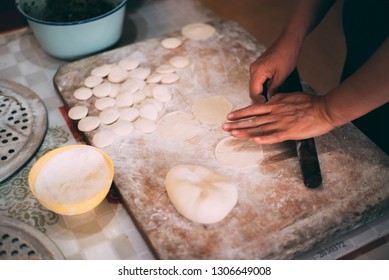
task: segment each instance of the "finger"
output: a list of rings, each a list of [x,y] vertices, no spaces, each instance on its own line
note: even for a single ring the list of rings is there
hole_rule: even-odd
[[[255,143],[260,144],[273,144],[285,141],[286,140],[284,137],[282,132],[274,132],[266,134],[255,136],[252,139]]]
[[[257,72],[253,74],[250,79],[250,87],[249,85],[250,98],[255,102],[262,103],[263,98],[261,95],[261,94],[263,91],[263,85],[267,79],[270,79],[269,75],[260,75],[256,74],[259,72]]]
[[[261,115],[267,114],[271,112],[271,108],[265,104],[254,104],[243,108],[239,109],[228,114],[227,117],[228,120],[233,121],[245,118],[248,118]]]

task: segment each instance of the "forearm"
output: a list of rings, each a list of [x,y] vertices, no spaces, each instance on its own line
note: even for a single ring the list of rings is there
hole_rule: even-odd
[[[325,113],[334,126],[339,126],[351,121],[381,106],[389,101],[389,39],[386,39],[380,47],[363,66],[340,85],[328,93],[324,98],[325,106]]]
[[[299,52],[301,49],[306,36],[319,24],[333,4],[336,0],[298,0],[294,7],[290,17],[287,21],[276,43],[280,45],[284,45],[288,48],[292,48]]]

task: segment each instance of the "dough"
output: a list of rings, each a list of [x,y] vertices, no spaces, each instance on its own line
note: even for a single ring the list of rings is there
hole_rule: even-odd
[[[107,76],[110,73],[112,65],[106,64],[99,66],[93,69],[92,68],[91,75],[103,78]]]
[[[124,69],[123,68],[116,65],[111,68],[111,71],[108,76],[108,80],[113,83],[120,83],[124,81],[128,78],[128,72]]]
[[[115,102],[116,107],[120,108],[125,107],[129,107],[133,105],[133,94],[126,92],[122,93],[121,93],[116,97]]]
[[[141,103],[146,97],[146,95],[141,91],[137,91],[139,92],[135,92],[133,95],[133,103],[136,104]]]
[[[97,128],[100,124],[100,118],[95,116],[87,116],[83,118],[78,122],[78,128],[80,131],[87,132],[92,131]]]
[[[184,36],[189,39],[194,40],[206,40],[210,38],[216,31],[215,28],[208,24],[202,23],[194,23],[183,27],[181,31],[183,36]]]
[[[69,108],[68,114],[69,118],[73,120],[79,120],[87,116],[88,112],[88,108],[84,106],[75,106],[70,109]]]
[[[171,65],[167,64],[163,64],[158,67],[157,68],[155,71],[156,73],[165,74],[169,73],[173,73],[177,70]]]
[[[154,73],[152,74],[147,78],[146,82],[150,84],[155,84],[160,82],[162,78],[162,74],[158,73]]]
[[[156,130],[160,136],[167,140],[172,141],[179,141],[188,140],[192,138],[197,135],[200,130],[200,124],[198,120],[194,118],[192,114],[180,111],[175,111],[168,114],[163,117],[158,121]]]
[[[107,82],[104,82],[94,87],[92,91],[94,96],[99,97],[104,97],[109,96],[112,88],[112,84]]]
[[[120,108],[119,110],[120,116],[119,118],[123,120],[131,122],[135,120],[139,117],[139,110],[135,108],[131,107],[132,108]]]
[[[151,71],[151,69],[150,68],[140,67],[129,72],[129,77],[132,78],[143,80],[146,80],[149,75],[150,75]]]
[[[114,122],[118,119],[120,115],[118,110],[115,108],[108,108],[104,110],[99,114],[99,117],[101,121],[102,124],[110,124]]]
[[[119,136],[128,136],[133,131],[133,127],[134,127],[132,123],[124,120],[120,120],[120,118],[118,121],[111,125],[111,127],[110,127],[113,133]]]
[[[147,119],[141,118],[139,118],[133,123],[135,128],[140,131],[145,133],[149,133],[153,132],[156,128],[154,121]]]
[[[114,142],[115,138],[115,134],[110,130],[106,130],[108,129],[99,131],[93,136],[92,141],[94,146],[101,148],[107,147],[111,145]]]
[[[174,56],[176,57],[172,57],[169,61],[169,63],[173,66],[177,68],[184,68],[188,66],[189,64],[189,59],[185,58],[187,57],[179,56]]]
[[[162,111],[163,107],[164,109],[164,104],[160,101],[156,99],[152,98],[148,98],[141,102],[142,105],[149,103],[154,104],[157,108],[158,112]]]
[[[118,65],[124,69],[129,70],[127,71],[133,70],[139,66],[140,64],[140,62],[136,60],[128,58],[123,58],[125,59],[120,60],[118,64]]]
[[[175,73],[166,73],[168,74],[163,74],[161,81],[164,84],[171,84],[175,82],[179,79],[179,76]]]
[[[146,82],[142,80],[133,78],[130,78],[121,84],[120,89],[122,92],[126,91],[124,92],[134,93],[144,88],[146,84]]]
[[[98,85],[103,82],[103,78],[95,76],[88,76],[84,81],[84,85],[89,88],[92,88]]]
[[[172,99],[172,95],[170,92],[168,87],[164,85],[157,85],[152,89],[153,97],[156,99],[162,102],[167,102],[171,100]]]
[[[90,98],[93,94],[92,89],[85,87],[79,87],[81,88],[77,88],[74,92],[73,95],[76,99],[81,100],[86,100]]]
[[[145,95],[147,97],[153,97],[153,95],[152,91],[155,85],[153,84],[147,84],[142,90],[142,91]],[[161,77],[162,79],[162,74]]]
[[[167,38],[161,41],[161,44],[164,48],[169,49],[174,49],[178,47],[183,43],[180,39],[173,37],[169,38]]]
[[[141,117],[145,119],[152,120],[156,120],[158,117],[158,110],[157,106],[151,103],[146,103],[141,106],[139,110],[140,116]]]
[[[111,84],[111,91],[109,95],[109,97],[116,98],[120,91],[120,85],[118,84]]]
[[[262,162],[263,158],[263,153],[262,146],[254,143],[251,139],[241,139],[230,136],[221,140],[217,145],[215,149],[215,156],[218,162],[222,165],[226,167],[239,168],[244,168],[258,166]]]
[[[115,99],[114,99],[110,97],[102,97],[104,98],[100,98],[95,101],[95,107],[99,110],[101,111],[108,108],[116,106],[115,105]]]
[[[166,189],[170,200],[178,212],[192,221],[204,224],[209,224],[218,222],[225,218],[235,206],[238,200],[238,194],[236,186],[225,177],[204,167],[195,165],[177,165],[169,170],[165,182]]]
[[[202,98],[194,102],[191,109],[196,118],[205,124],[220,124],[226,120],[227,114],[231,112],[233,107],[230,101],[228,101],[225,97],[221,96],[212,96],[208,97]]]

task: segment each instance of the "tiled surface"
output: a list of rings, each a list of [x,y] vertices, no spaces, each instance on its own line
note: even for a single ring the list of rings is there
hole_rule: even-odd
[[[67,259],[152,259],[154,258],[130,217],[120,203],[112,199],[106,199],[95,209],[82,215],[74,216],[59,216],[44,210],[28,191],[27,180],[28,171],[37,155],[25,168],[6,181],[0,184],[0,213],[23,221],[38,228],[51,238],[61,250]],[[46,151],[62,145],[72,144],[76,142],[63,117],[60,110],[63,105],[53,86],[52,79],[58,68],[66,62],[49,57],[40,48],[32,33],[27,29],[5,37],[0,36],[0,78],[16,81],[30,88],[41,97],[47,107],[49,118],[49,130],[44,143],[38,153],[39,156]],[[167,0],[147,0],[142,2],[139,7],[129,9],[126,18],[125,38],[121,39],[121,45],[150,38],[178,30],[184,25],[199,21],[209,21],[213,15],[197,1],[187,0],[183,1]],[[389,233],[389,217],[386,216],[348,235],[323,245],[299,257],[306,259],[335,259],[352,251],[373,240]],[[371,255],[358,256],[367,259],[384,258],[388,243],[372,251]],[[24,197],[20,197],[20,190],[24,193]]]

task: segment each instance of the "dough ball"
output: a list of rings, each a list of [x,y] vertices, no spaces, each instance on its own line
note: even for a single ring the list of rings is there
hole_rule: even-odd
[[[146,80],[149,75],[150,75],[152,69],[144,67],[139,67],[129,72],[129,77],[132,78],[143,80]]]
[[[163,74],[172,73],[173,73],[177,70],[171,65],[167,64],[163,64],[156,68],[155,72],[158,73]]]
[[[120,108],[119,110],[120,116],[119,118],[126,121],[131,122],[137,119],[138,118],[140,114],[138,109],[132,107],[130,108]]]
[[[165,182],[166,189],[170,200],[178,212],[192,221],[204,224],[209,224],[218,222],[225,218],[235,206],[238,200],[238,194],[236,186],[225,177],[215,172],[201,166],[193,165],[177,165],[169,170]]]
[[[112,88],[112,84],[107,82],[104,82],[94,87],[92,91],[94,96],[99,97],[105,97],[109,95],[111,91]]]
[[[173,37],[169,38],[167,38],[161,41],[161,44],[164,48],[169,49],[174,49],[178,47],[183,43],[180,39]]]
[[[104,98],[100,98],[95,101],[95,107],[99,110],[101,111],[108,108],[116,106],[115,105],[115,99],[114,99],[110,97],[102,97]]]
[[[92,131],[97,128],[100,124],[100,118],[95,116],[87,116],[83,118],[78,122],[78,128],[80,131],[87,132]]]
[[[120,118],[118,121],[111,125],[111,127],[110,127],[113,133],[119,136],[126,136],[130,135],[133,130],[134,127],[132,123],[124,120],[120,120]]]
[[[156,128],[154,121],[147,119],[142,118],[138,118],[133,124],[136,129],[144,133],[149,133],[153,132]]]
[[[100,148],[108,147],[109,146],[114,142],[115,138],[115,134],[111,131],[106,129],[107,130],[103,130],[99,131],[93,136],[92,141],[93,145]]]
[[[163,74],[163,76],[161,80],[162,83],[165,84],[171,84],[175,82],[179,79],[179,76],[175,73],[166,73],[168,74]]]
[[[221,140],[217,145],[215,149],[215,156],[218,162],[222,165],[226,167],[239,168],[244,168],[258,166],[263,160],[263,153],[262,146],[255,143],[249,139],[241,139],[230,136]]]
[[[79,120],[87,116],[88,112],[88,108],[84,106],[75,106],[71,108],[70,108],[68,112],[68,115],[70,119],[75,120]]]
[[[184,36],[189,39],[194,40],[206,40],[210,38],[216,31],[214,27],[208,24],[202,23],[194,23],[183,27],[181,31],[183,36]]]
[[[104,110],[99,114],[99,118],[100,118],[102,124],[110,124],[114,122],[118,119],[120,115],[118,110],[115,108],[108,108]]]
[[[88,76],[84,81],[84,85],[89,88],[93,88],[97,86],[98,85],[103,82],[103,78],[96,76],[90,75],[92,76]]]
[[[167,140],[172,141],[179,141],[188,140],[192,138],[197,135],[200,130],[200,124],[198,120],[194,118],[192,114],[180,111],[174,111],[164,116],[158,121],[156,130],[161,137]]]
[[[112,65],[107,64],[103,64],[105,65],[102,65],[92,69],[91,74],[91,75],[103,78],[107,76],[110,73]]]
[[[152,74],[147,78],[146,82],[150,84],[155,84],[160,82],[162,78],[162,74],[158,73],[154,73]]]
[[[123,93],[121,93],[116,97],[115,102],[116,107],[120,108],[125,107],[129,107],[133,105],[133,94],[125,92]]]
[[[225,121],[227,114],[231,112],[233,107],[230,101],[225,98],[226,97],[220,96],[213,96],[209,97],[202,98],[196,101],[192,106],[192,111],[196,118],[205,124],[219,124]]]
[[[108,80],[113,83],[120,83],[124,81],[128,78],[128,72],[124,69],[123,68],[116,65],[111,68],[111,71],[108,76]]]
[[[169,62],[173,67],[178,68],[184,68],[188,66],[190,62],[186,57],[180,56],[175,56],[170,59]]]
[[[171,100],[172,99],[172,95],[168,87],[164,85],[157,85],[152,89],[153,97],[156,99],[162,102],[167,102]]]
[[[78,100],[86,100],[90,98],[93,94],[92,89],[85,87],[82,87],[78,88],[74,91],[73,96]]]
[[[141,117],[145,119],[152,120],[156,120],[158,117],[158,109],[155,104],[150,103],[146,103],[141,106],[139,110],[140,116]]]
[[[141,63],[137,60],[132,59],[128,58],[123,58],[125,59],[120,60],[118,64],[118,65],[124,69],[129,70],[127,71],[133,70],[139,66],[140,64]]]

